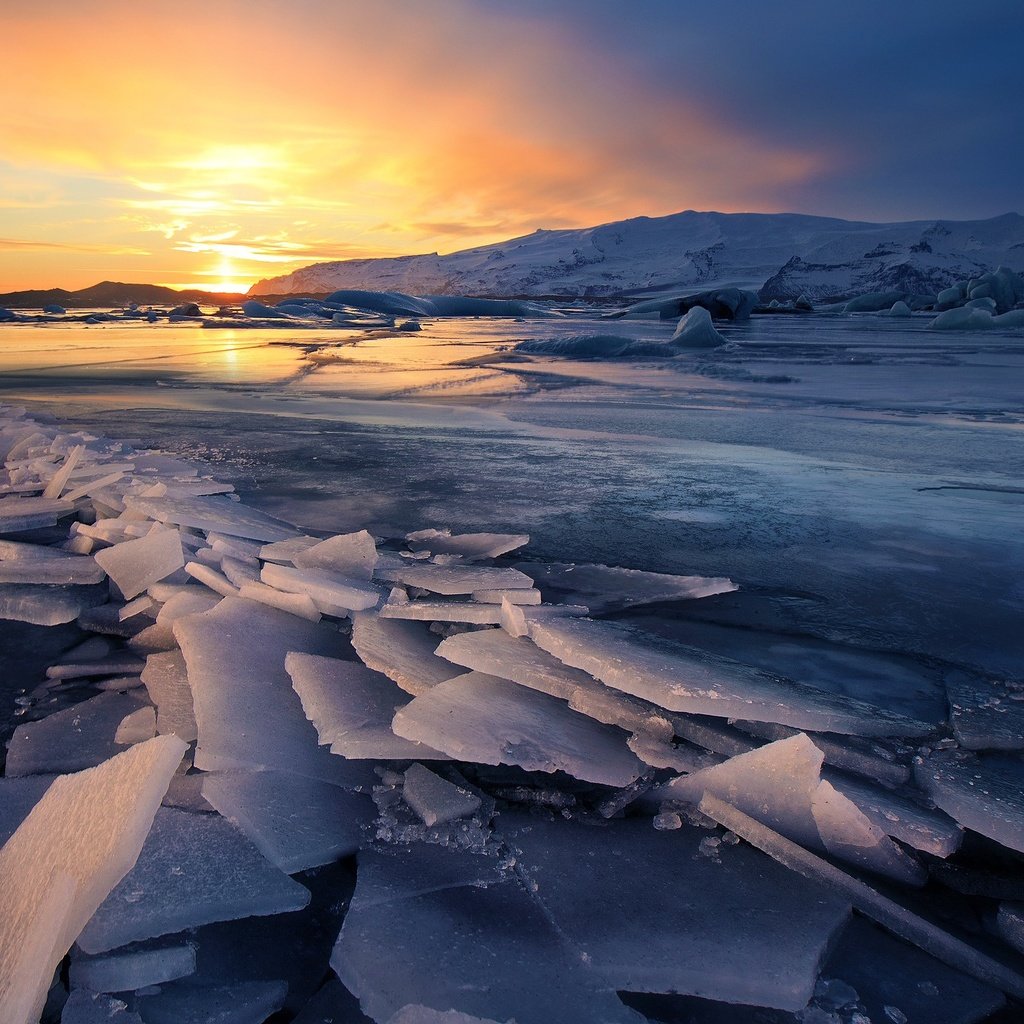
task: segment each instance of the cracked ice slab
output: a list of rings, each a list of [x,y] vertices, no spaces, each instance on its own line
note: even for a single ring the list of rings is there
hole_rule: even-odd
[[[498,820],[499,833],[517,854],[517,864],[557,928],[604,979],[609,988],[641,992],[675,992],[728,1002],[801,1010],[812,995],[820,964],[834,936],[848,921],[850,905],[823,887],[800,878],[749,847],[722,845],[713,859],[700,851],[706,831],[692,826],[669,832],[654,830],[647,819],[620,819],[597,824],[504,811]]]
[[[94,556],[97,563],[103,568],[118,587],[126,599],[134,598],[153,584],[163,579],[185,564],[180,537],[177,530],[160,530],[144,537],[120,543],[100,551]]]
[[[299,531],[289,524],[230,499],[211,496],[148,498],[128,496],[125,503],[127,508],[157,521],[207,531],[212,531],[234,537],[270,542],[288,539],[297,536]]]
[[[290,593],[306,594],[322,613],[344,615],[352,611],[360,611],[376,606],[381,597],[380,591],[371,585],[324,568],[295,568],[274,563],[265,563],[261,572],[261,579],[264,584]]]
[[[435,593],[449,596],[470,594],[478,590],[533,589],[533,579],[516,569],[499,567],[421,564],[413,562],[406,566],[378,566],[374,575],[378,579],[415,587]]]
[[[626,745],[624,733],[571,710],[563,701],[497,677],[471,672],[440,683],[399,710],[392,725],[397,735],[428,744],[458,760],[488,764],[518,765],[528,771],[561,771],[582,780],[618,787],[627,785],[640,776],[645,768]]]
[[[356,652],[367,667],[383,674],[392,680],[408,693],[418,696],[439,683],[458,674],[458,667],[435,654],[439,639],[423,625],[412,621],[382,619],[376,613],[354,613],[351,641]]]
[[[342,657],[347,644],[345,637],[326,625],[312,623],[259,603],[237,598],[224,598],[211,611],[183,617],[174,623],[192,691],[198,738],[195,767],[208,771],[244,768],[262,768],[289,771],[346,786],[353,770],[345,761],[320,748],[316,731],[306,717],[285,667],[285,656],[292,651]]]
[[[585,619],[559,619],[531,623],[530,636],[536,644],[569,665],[584,670],[610,686],[652,702],[668,710],[777,723],[798,728],[864,736],[913,736],[930,734],[932,726],[860,701],[809,687],[759,669],[627,627]]]
[[[285,663],[306,716],[316,729],[320,743],[329,746],[332,753],[349,758],[401,759],[442,758],[446,756],[425,745],[396,736],[390,725],[398,708],[410,703],[410,696],[387,677],[356,662],[290,652]]]
[[[133,868],[101,904],[78,938],[80,948],[91,955],[136,942],[218,921],[301,910],[309,901],[310,893],[269,862],[236,827],[218,815],[200,814],[164,807],[157,811],[151,831]]]
[[[524,534],[479,533],[453,534],[448,530],[425,529],[405,535],[413,550],[426,550],[434,554],[449,554],[458,555],[468,561],[496,557],[529,544],[529,536]]]
[[[92,556],[75,554],[40,545],[28,544],[13,544],[6,542],[7,551],[0,549],[0,584],[19,583],[61,585],[82,585],[103,582],[105,572]]]
[[[4,1008],[5,1024],[29,1024],[38,1020],[55,968],[92,914],[136,862],[160,802],[186,748],[176,737],[159,737],[123,753],[90,770],[56,779],[0,853],[0,965],[0,1003]]]
[[[358,997],[363,1011],[379,1024],[386,1024],[408,1004],[497,1021],[515,1020],[519,1024],[641,1024],[645,1019],[623,1005],[598,972],[581,963],[576,952],[562,939],[538,905],[514,877],[503,877],[493,859],[419,843],[400,848],[362,850],[359,856],[356,890],[330,962],[346,987]]]

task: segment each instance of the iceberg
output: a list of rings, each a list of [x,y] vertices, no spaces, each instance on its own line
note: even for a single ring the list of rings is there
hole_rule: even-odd
[[[702,306],[695,306],[681,317],[669,343],[676,347],[690,349],[705,349],[714,348],[726,344],[727,340],[714,328],[710,313]]]

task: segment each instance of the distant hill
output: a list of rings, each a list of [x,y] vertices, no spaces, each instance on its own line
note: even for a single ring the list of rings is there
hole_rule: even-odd
[[[659,218],[640,217],[585,229],[546,231],[442,256],[437,254],[320,263],[254,284],[249,295],[324,294],[343,288],[399,291],[416,295],[455,294],[496,297],[594,297],[633,295],[734,284],[760,290],[762,299],[792,299],[803,293],[813,300],[837,299],[874,290],[934,291],[1001,265],[1024,270],[1024,217],[1013,213],[986,220],[873,223],[791,214],[729,214],[689,211]]]
[[[56,304],[68,308],[94,308],[121,307],[134,303],[140,305],[178,305],[189,301],[209,305],[237,304],[246,297],[236,293],[213,293],[193,289],[179,290],[157,285],[105,281],[95,285],[74,291],[58,288],[29,290],[0,294],[0,307],[13,309],[40,308],[50,304]]]

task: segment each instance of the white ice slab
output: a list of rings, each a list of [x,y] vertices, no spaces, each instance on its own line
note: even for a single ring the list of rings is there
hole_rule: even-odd
[[[469,594],[477,590],[518,589],[533,589],[533,580],[517,569],[452,565],[447,566],[417,563],[399,567],[378,566],[374,577],[386,581],[420,588],[435,593],[449,596]]]
[[[96,992],[129,992],[151,985],[157,985],[194,974],[196,967],[196,947],[189,942],[121,950],[91,958],[76,951],[72,954],[69,975],[71,986],[84,988]]]
[[[105,578],[105,572],[91,555],[79,555],[40,545],[19,544],[17,554],[0,552],[0,584],[25,583],[71,585],[81,585],[99,583]]]
[[[367,531],[363,530],[355,533],[335,536],[296,552],[291,559],[296,567],[326,569],[351,579],[367,582],[371,580],[378,558],[374,539]]]
[[[0,1000],[5,1024],[33,1024],[38,1018],[56,966],[95,910],[135,863],[161,799],[186,747],[175,737],[160,737],[131,749],[89,771],[56,779],[0,853],[0,973]]]
[[[366,758],[385,759],[438,758],[445,756],[425,745],[396,736],[390,728],[395,712],[410,701],[410,696],[387,677],[355,662],[290,652],[285,663],[306,716],[315,727],[321,744],[329,746],[332,753],[352,759]]]
[[[377,588],[323,568],[297,568],[267,562],[260,573],[263,584],[291,593],[307,594],[321,611],[327,614],[340,614],[372,608],[379,602],[381,595]]]
[[[962,747],[974,750],[1024,750],[1024,687],[1005,681],[996,681],[975,676],[963,671],[953,670],[948,673],[945,680],[950,709],[950,722],[955,736]]]
[[[320,748],[316,731],[307,719],[285,668],[285,656],[291,651],[332,656],[343,653],[347,640],[328,625],[311,623],[265,605],[236,598],[225,598],[212,611],[179,619],[174,626],[187,667],[198,731],[195,766],[208,771],[242,768],[264,768],[293,772],[344,785],[348,778],[345,761]]]
[[[241,981],[225,985],[208,985],[192,984],[186,980],[165,986],[157,993],[147,993],[139,997],[139,1008],[147,1024],[262,1024],[283,1006],[288,990],[287,983],[279,980],[265,981]]]
[[[194,713],[192,694],[184,659],[179,650],[150,654],[141,675],[150,697],[157,709],[156,727],[159,734],[175,734],[189,744],[198,737]]]
[[[265,859],[237,828],[218,815],[193,813],[164,807],[157,812],[152,828],[134,867],[105,899],[79,936],[78,944],[86,953],[95,954],[130,943],[169,934],[213,922],[298,910],[309,902],[309,892]],[[180,742],[171,737],[152,742]]]
[[[425,529],[407,534],[406,538],[414,550],[426,550],[434,554],[454,554],[460,556],[467,561],[495,558],[529,544],[529,536],[524,534],[479,533],[453,534],[448,530]]]
[[[475,814],[481,808],[481,799],[474,794],[442,778],[419,763],[414,763],[404,774],[402,794],[405,801],[429,828]]]
[[[351,792],[317,780],[283,771],[211,773],[203,778],[202,795],[221,814],[239,828],[269,861],[288,874],[327,864],[356,852],[375,811],[369,795]]]
[[[229,536],[270,542],[293,538],[299,532],[290,525],[240,503],[221,497],[196,496],[155,498],[128,497],[126,504],[129,508],[158,521],[208,531],[213,531]]]
[[[321,614],[313,600],[306,594],[288,593],[257,582],[240,584],[238,596],[244,599],[256,601],[311,621],[318,622],[321,618]]]
[[[798,728],[870,736],[899,735],[903,736],[926,735],[932,726],[844,696],[815,689],[741,663],[614,624],[584,619],[558,619],[531,623],[531,637],[536,644],[568,664],[583,669],[609,685],[648,700],[669,710],[780,723]]]
[[[563,701],[500,678],[473,672],[440,683],[398,711],[393,722],[394,731],[405,738],[422,742],[459,760],[489,764],[517,765],[529,771],[553,772],[559,770],[580,779],[615,786],[626,786],[640,775],[644,768],[625,744],[625,734],[572,711]]]
[[[94,992],[86,989],[77,989],[72,991],[62,1010],[61,1024],[146,1024],[137,1013],[129,1009],[124,1001],[113,996]]]
[[[165,578],[185,564],[180,538],[177,531],[168,530],[149,534],[144,537],[114,545],[96,553],[95,559],[117,585],[126,600],[134,598],[151,585]]]
[[[373,612],[353,614],[352,645],[366,666],[389,677],[404,690],[414,695],[422,694],[438,683],[460,673],[459,669],[434,653],[438,645],[438,638],[423,625],[413,622],[382,619]]]

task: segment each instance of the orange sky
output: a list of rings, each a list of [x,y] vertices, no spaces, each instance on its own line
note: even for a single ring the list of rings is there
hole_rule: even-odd
[[[771,145],[720,123],[696,100],[659,92],[560,28],[498,5],[459,0],[371,5],[327,0],[163,2],[27,3],[11,0],[5,6],[0,88],[0,291],[32,287],[80,287],[107,279],[214,288],[240,287],[320,260],[462,249],[546,227],[582,226],[640,214],[658,215],[684,209],[778,209],[777,191],[814,178],[830,161],[828,152]]]

